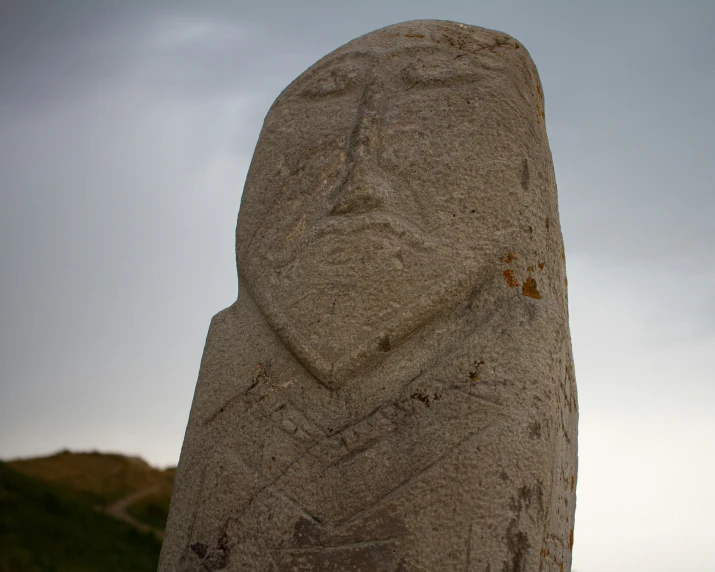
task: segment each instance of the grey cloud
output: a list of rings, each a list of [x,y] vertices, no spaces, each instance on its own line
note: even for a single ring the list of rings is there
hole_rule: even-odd
[[[10,2],[3,5],[0,21],[0,68],[3,78],[0,88],[0,102],[5,106],[21,106],[46,105],[71,97],[85,88],[87,84],[112,81],[118,70],[137,53],[132,51],[131,33],[141,20],[129,3],[89,2],[39,2],[31,0],[27,2]]]
[[[99,89],[116,89],[126,84],[140,84],[169,98],[218,98],[258,90],[263,82],[258,78],[255,85],[246,84],[245,78],[253,75],[260,79],[259,67],[253,59],[240,56],[250,50],[249,43],[260,28],[205,13],[200,18],[172,10],[167,5],[111,2],[84,3],[70,0],[65,3],[18,3],[7,9],[0,23],[0,65],[4,78],[0,88],[0,102],[9,113],[38,106],[60,105],[64,101],[83,98]]]

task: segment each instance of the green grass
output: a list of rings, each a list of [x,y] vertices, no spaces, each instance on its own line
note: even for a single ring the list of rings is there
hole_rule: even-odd
[[[165,530],[172,490],[172,486],[168,486],[151,495],[142,498],[133,503],[127,508],[127,512],[136,519],[158,530]]]
[[[0,572],[131,572],[156,571],[161,542],[152,534],[145,534],[130,526],[95,510],[87,499],[72,493],[61,487],[49,484],[21,473],[0,462]]]
[[[83,498],[94,505],[106,506],[131,493],[156,485],[171,490],[173,483],[173,472],[169,470],[161,470],[151,467],[141,459],[117,454],[109,454],[96,452],[78,453],[64,451],[51,456],[12,461],[7,464],[15,470]]]

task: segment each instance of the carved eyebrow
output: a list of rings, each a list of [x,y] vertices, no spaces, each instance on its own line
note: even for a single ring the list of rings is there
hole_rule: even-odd
[[[358,61],[364,58],[376,62],[377,58],[375,54],[369,51],[361,50],[356,50],[339,54],[327,60],[321,61],[312,68],[309,75],[304,74],[297,79],[309,79],[330,68],[338,66],[344,62],[352,60],[356,60]]]
[[[353,51],[340,54],[321,62],[297,78],[285,91],[285,96],[289,97],[293,95],[312,95],[336,93],[343,91],[358,82],[360,77],[366,72],[369,67],[362,59],[377,61],[375,54],[367,51]],[[322,79],[325,85],[317,85]],[[332,79],[334,85],[328,85]]]
[[[377,56],[374,51],[368,50],[354,50],[343,52],[332,57],[328,56],[317,63],[314,67],[314,71],[319,71],[326,67],[354,57],[370,59],[376,61],[377,61]]]
[[[399,72],[403,82],[407,84],[410,89],[419,85],[430,87],[461,85],[483,81],[487,73],[492,73],[504,69],[504,65],[493,61],[487,56],[456,52],[447,48],[433,45],[406,45],[386,54],[390,61],[405,59],[410,60]],[[385,58],[385,52],[366,49],[358,49],[326,57],[312,68],[297,78],[279,98],[284,101],[296,96],[338,95],[355,86],[369,69]],[[436,62],[431,58],[441,55]],[[323,79],[324,85],[316,84]]]
[[[441,58],[437,61],[425,61],[417,57],[402,69],[401,74],[404,80],[413,87],[418,84],[451,86],[482,81],[488,76],[504,69],[505,65],[491,61],[486,57],[481,57],[470,54],[459,54],[455,57]]]

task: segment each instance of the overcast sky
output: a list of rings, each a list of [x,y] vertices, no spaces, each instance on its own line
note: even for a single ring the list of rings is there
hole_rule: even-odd
[[[235,301],[237,286],[234,253],[235,222],[246,173],[265,113],[281,89],[319,58],[353,38],[391,23],[420,18],[446,19],[502,30],[522,41],[537,64],[545,91],[547,127],[555,164],[567,258],[571,324],[581,411],[579,476],[574,559],[576,572],[711,572],[715,570],[715,375],[712,367],[715,356],[715,159],[715,2],[494,2],[443,0],[319,1],[133,2],[0,0],[0,458],[46,454],[62,448],[111,450],[139,454],[158,466],[177,463],[210,316]]]

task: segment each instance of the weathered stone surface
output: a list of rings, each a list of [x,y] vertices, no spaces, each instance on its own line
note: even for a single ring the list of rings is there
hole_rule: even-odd
[[[415,21],[384,28],[354,40],[317,62],[279,96],[266,118],[244,189],[237,231],[237,258],[241,288],[237,303],[216,315],[211,323],[176,480],[160,570],[400,571],[561,572],[570,570],[575,501],[577,404],[568,325],[565,269],[554,172],[545,129],[543,96],[537,72],[524,46],[506,34],[445,21]]]

